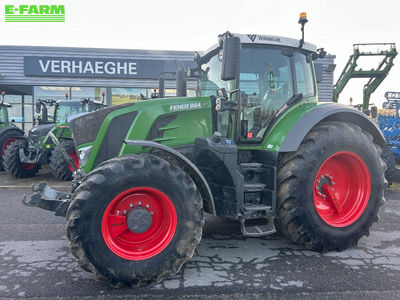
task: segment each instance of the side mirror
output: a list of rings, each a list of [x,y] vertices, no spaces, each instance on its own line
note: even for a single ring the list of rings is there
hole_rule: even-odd
[[[240,62],[240,37],[228,37],[223,40],[223,56],[221,74],[221,79],[225,81],[232,80],[236,78],[239,72]]]
[[[38,115],[41,111],[41,106],[40,102],[36,102],[36,110],[35,110]]]
[[[187,95],[187,89],[186,78],[185,67],[183,63],[181,61],[175,60],[175,63],[177,67],[176,80],[176,96],[179,97],[186,97]]]
[[[372,106],[371,109],[371,116],[374,120],[376,118],[378,114],[377,107],[378,106]]]

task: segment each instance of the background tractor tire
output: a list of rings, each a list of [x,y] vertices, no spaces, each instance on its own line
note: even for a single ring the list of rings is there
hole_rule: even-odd
[[[72,179],[72,177],[74,170],[68,163],[65,159],[61,151],[58,147],[55,147],[51,154],[50,163],[50,169],[54,177],[58,179],[67,181]],[[74,162],[76,167],[79,168],[79,162],[76,150],[74,144],[72,140],[62,140],[61,143],[62,146],[66,152],[72,158]]]
[[[8,174],[13,176],[17,178],[22,178],[33,177],[39,170],[41,166],[39,164],[21,163],[20,158],[19,149],[26,147],[26,141],[21,139],[17,139],[10,144],[5,150],[5,153],[3,157],[3,164],[4,168]]]
[[[369,234],[369,230],[373,222],[377,221],[379,208],[385,202],[383,193],[386,182],[384,176],[385,164],[381,157],[381,148],[373,142],[372,136],[356,125],[348,123],[331,121],[319,124],[307,134],[298,150],[294,152],[280,154],[278,162],[277,223],[279,230],[293,241],[317,251],[341,250],[357,245],[358,240],[363,236]]]
[[[159,157],[149,154],[127,155],[104,162],[88,175],[72,195],[72,201],[67,212],[67,236],[69,240],[72,254],[77,258],[82,268],[109,280],[116,287],[125,285],[136,286],[159,282],[169,274],[178,272],[184,263],[191,258],[201,238],[204,221],[203,204],[200,194],[191,177],[180,168]]]
[[[14,141],[15,141],[15,137],[23,135],[21,131],[15,129],[11,129],[6,131],[0,136],[0,152],[1,150],[0,157],[0,170],[3,170],[3,157],[5,153],[5,149]]]
[[[399,174],[396,168],[396,162],[395,157],[392,151],[389,147],[385,147],[382,152],[382,158],[385,162],[387,166],[387,169],[385,173],[385,176],[388,182],[389,186],[390,186],[394,183],[392,182],[398,181]]]

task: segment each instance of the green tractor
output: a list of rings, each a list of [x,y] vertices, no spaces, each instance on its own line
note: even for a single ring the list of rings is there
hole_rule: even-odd
[[[3,156],[7,147],[14,141],[15,141],[16,137],[23,136],[24,132],[16,126],[10,122],[8,114],[8,108],[12,107],[11,104],[4,102],[4,98],[5,94],[3,90],[1,94],[0,109],[0,147],[1,151],[0,156],[0,170],[3,170]]]
[[[52,173],[57,179],[66,180],[71,180],[74,167],[79,167],[79,162],[73,142],[68,123],[68,118],[73,115],[94,111],[105,106],[103,104],[97,103],[92,100],[86,98],[77,101],[67,100],[57,101],[50,99],[43,100],[39,99],[36,102],[36,113],[42,115],[38,118],[38,125],[33,127],[26,136],[15,137],[13,141],[7,145],[4,151],[4,167],[8,174],[18,178],[32,177],[38,172],[42,164],[50,163],[50,169]],[[74,166],[67,162],[62,155],[60,149],[54,147],[54,143],[48,134],[51,132],[56,135],[61,141],[62,146],[72,159]],[[54,113],[53,120],[49,119],[48,108],[54,105]]]
[[[84,269],[106,278],[116,286],[127,284],[133,286],[159,282],[168,275],[179,271],[183,264],[191,258],[201,238],[206,213],[237,220],[245,237],[257,237],[272,234],[277,228],[291,240],[315,251],[342,250],[356,245],[361,236],[368,235],[371,225],[378,220],[379,207],[384,203],[385,167],[381,154],[385,141],[377,126],[363,113],[347,106],[334,103],[318,103],[313,61],[324,55],[324,51],[304,41],[275,36],[232,34],[228,32],[219,36],[219,43],[203,55],[195,54],[197,70],[185,71],[180,63],[177,73],[177,97],[151,100],[111,107],[71,119],[70,126],[81,164],[73,182],[73,194],[56,191],[42,182],[31,197],[22,199],[24,204],[49,210],[67,218],[67,233],[72,253]],[[198,78],[198,96],[186,97],[185,73]],[[307,19],[303,16],[300,21],[303,27]]]

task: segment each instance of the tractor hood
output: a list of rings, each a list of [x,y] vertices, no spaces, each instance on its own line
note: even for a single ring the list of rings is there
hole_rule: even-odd
[[[51,124],[47,124],[39,125],[33,128],[29,131],[28,136],[36,143],[40,137],[45,137],[48,133],[54,126],[54,123],[49,123]]]
[[[142,101],[110,107],[70,119],[70,127],[76,148],[80,157],[83,171],[89,172],[99,164],[104,161],[120,155],[132,153],[131,147],[123,143],[124,140],[145,140],[158,142],[170,147],[184,146],[189,147],[194,144],[195,137],[206,137],[212,135],[211,109],[211,97],[193,97],[181,98],[177,97]]]
[[[108,115],[114,111],[122,108],[129,107],[134,105],[134,103],[125,104],[106,108],[93,112],[85,113],[77,115],[72,116],[68,119],[70,128],[73,136],[74,141],[76,146],[92,142],[94,141],[101,126],[104,120]]]

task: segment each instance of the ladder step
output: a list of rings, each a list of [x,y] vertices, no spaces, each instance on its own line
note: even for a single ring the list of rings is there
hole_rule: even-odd
[[[265,218],[248,220],[240,219],[241,225],[241,231],[244,236],[253,236],[253,237],[269,235],[274,233],[277,231],[276,230],[273,217],[266,219]]]
[[[256,183],[254,184],[244,184],[244,192],[262,192],[264,191],[266,186],[265,184]]]
[[[271,206],[267,205],[249,204],[245,204],[244,206],[244,210],[249,212],[262,211],[269,211],[271,210]]]
[[[257,171],[262,172],[263,169],[262,168],[263,164],[261,163],[240,163],[240,165],[244,171],[248,171],[252,170],[253,171]]]

